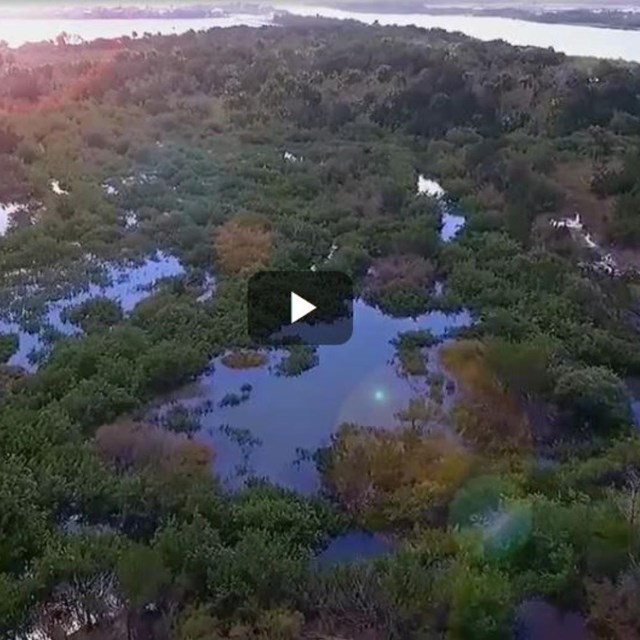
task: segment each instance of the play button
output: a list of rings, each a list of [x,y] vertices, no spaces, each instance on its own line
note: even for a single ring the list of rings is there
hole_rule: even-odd
[[[317,307],[294,292],[291,292],[291,324],[298,322],[300,320],[317,309]]]
[[[344,273],[329,271],[316,272],[306,271],[263,271],[255,274],[250,278],[248,288],[248,327],[250,335],[254,342],[270,346],[277,346],[288,343],[325,344],[333,345],[342,344],[350,338],[352,330],[353,300],[353,283]]]

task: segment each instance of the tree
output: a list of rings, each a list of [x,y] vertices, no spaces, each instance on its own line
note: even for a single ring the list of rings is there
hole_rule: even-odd
[[[18,146],[22,140],[21,136],[15,133],[13,129],[9,127],[0,127],[0,153],[5,154],[13,154],[17,150]]]
[[[515,391],[525,396],[539,395],[549,392],[553,385],[553,379],[550,370],[553,354],[553,348],[551,342],[542,338],[532,338],[522,342],[508,341],[500,338],[492,339],[487,342],[486,359],[488,365],[506,385]]]
[[[6,363],[17,351],[19,347],[19,336],[15,334],[0,334],[0,363]]]
[[[421,432],[427,432],[430,428],[435,429],[444,425],[447,421],[447,416],[438,403],[420,398],[410,398],[408,407],[397,412],[394,416],[402,423],[409,423],[411,428]]]
[[[166,427],[172,432],[185,435],[189,438],[192,438],[194,434],[198,432],[200,428],[200,423],[196,414],[183,405],[177,405],[170,408],[165,415],[164,420]]]
[[[633,424],[633,416],[631,408],[629,394],[622,381],[611,371],[604,367],[566,368],[558,377],[554,391],[554,397],[559,406],[566,414],[575,428],[604,434],[623,429]]]
[[[33,602],[33,598],[29,588],[28,581],[22,581],[6,573],[0,572],[0,637],[4,637],[8,638],[15,637],[16,633],[20,631],[27,631],[28,627],[28,615],[29,609]]]
[[[47,596],[42,598],[38,607],[39,624],[46,629],[67,629],[79,624],[84,629],[89,630],[110,620],[119,613],[121,602],[115,575],[115,566],[121,544],[118,536],[108,532],[84,530],[80,524],[80,531],[69,531],[66,537],[50,545],[35,566],[39,582],[45,586]]]
[[[42,93],[37,76],[30,71],[24,70],[20,70],[13,74],[7,78],[7,83],[10,96],[15,99],[24,100],[31,102],[36,102]]]
[[[94,297],[74,307],[64,309],[61,316],[63,321],[68,321],[80,327],[86,332],[90,332],[103,331],[119,323],[123,317],[123,312],[120,303],[107,297]]]
[[[293,602],[303,587],[303,580],[309,558],[307,550],[300,547],[292,546],[286,539],[267,532],[257,530],[242,533],[236,545],[224,548],[214,569],[209,572],[208,587],[217,610],[229,612],[249,606],[255,614],[262,610],[276,606]]]
[[[441,360],[447,372],[453,376],[462,392],[460,399],[452,411],[453,426],[466,442],[471,443],[476,450],[492,455],[525,451],[531,446],[531,432],[526,414],[520,397],[497,379],[494,372],[489,368],[487,360],[487,349],[483,342],[468,340],[459,340],[445,345],[441,351]]]
[[[520,493],[519,488],[513,478],[496,475],[483,475],[473,478],[460,489],[452,501],[449,508],[449,518],[452,525],[460,527],[472,526],[477,519],[488,513],[495,512],[499,509],[505,500],[516,496]]]
[[[430,299],[429,286],[433,284],[435,272],[433,264],[423,258],[413,255],[395,255],[379,259],[374,262],[368,273],[363,292],[365,299],[377,305],[384,310],[395,315],[420,315],[426,311]]]
[[[82,380],[65,395],[62,404],[72,418],[80,423],[89,431],[96,427],[100,424],[112,420],[125,413],[132,410],[138,403],[138,399],[128,390],[97,376]]]
[[[214,243],[215,255],[222,268],[229,273],[240,273],[255,270],[265,266],[271,257],[272,249],[272,242],[271,233],[260,224],[232,219],[217,230]]]
[[[323,453],[319,464],[325,486],[347,510],[369,526],[388,527],[427,522],[437,517],[473,468],[474,460],[471,455],[442,434],[423,434],[410,427],[391,431],[344,424],[333,438],[331,447]]]
[[[164,564],[160,553],[156,550],[141,544],[131,544],[120,554],[117,564],[117,575],[122,591],[131,608],[140,609],[148,605],[158,605],[161,600],[166,589],[170,583],[170,573]]]
[[[145,611],[154,612],[162,609],[171,581],[170,573],[164,564],[159,552],[142,544],[132,543],[121,554],[117,564],[117,575],[122,593],[128,605],[127,618],[127,633],[129,640],[131,640],[133,628],[143,624]]]
[[[223,631],[219,630],[220,622],[216,617],[212,615],[207,606],[202,605],[197,607],[192,607],[188,609],[183,613],[179,622],[176,634],[177,640],[222,640],[223,635]]]
[[[47,519],[47,513],[40,501],[40,489],[34,473],[21,457],[9,454],[0,460],[0,523],[2,534],[0,538],[0,570],[20,575],[30,562],[41,553],[51,535],[50,524]]]
[[[201,594],[206,593],[209,572],[214,572],[222,549],[222,544],[219,531],[213,528],[210,522],[197,512],[188,523],[174,518],[158,531],[154,537],[153,546],[160,553],[164,563],[171,573],[174,581],[182,586],[190,594]]]
[[[448,622],[449,634],[451,638],[474,638],[474,640],[506,640],[511,637],[510,625],[514,603],[514,595],[508,577],[497,570],[485,567],[480,570],[475,568],[460,566],[452,579],[452,587],[451,610]]]
[[[589,603],[589,611],[588,615],[589,627],[594,630],[598,637],[606,637],[615,640],[637,640],[640,636],[640,571],[635,563],[631,569],[623,573],[614,580],[606,579],[598,581],[590,579],[586,581],[586,586]]]
[[[201,371],[206,365],[208,361],[208,354],[194,345],[186,344],[177,340],[168,340],[157,343],[141,358],[140,364],[144,377],[145,384],[149,391],[157,393],[166,391],[176,387],[188,381]]]

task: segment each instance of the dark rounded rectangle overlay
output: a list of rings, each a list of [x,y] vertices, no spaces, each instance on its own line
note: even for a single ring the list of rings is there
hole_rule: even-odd
[[[255,342],[270,346],[276,346],[291,343],[301,343],[313,345],[342,345],[350,339],[353,329],[353,283],[345,273],[334,271],[261,271],[251,277],[248,287],[248,324],[250,336]],[[293,292],[318,308],[297,322],[291,324],[291,296]]]

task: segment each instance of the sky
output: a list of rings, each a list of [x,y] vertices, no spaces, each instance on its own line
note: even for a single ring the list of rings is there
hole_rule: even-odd
[[[152,6],[222,6],[226,4],[260,4],[267,5],[276,4],[278,0],[63,0],[57,2],[53,0],[0,0],[0,7],[16,9],[28,7],[76,7],[81,6],[85,7]],[[498,4],[515,7],[541,6],[556,4],[571,6],[583,6],[587,7],[600,6],[612,6],[619,7],[640,5],[640,0],[494,0],[423,0],[424,5],[452,5],[471,4],[478,6],[489,4]],[[326,4],[339,4],[343,3],[352,4],[386,4],[393,6],[398,4],[397,0],[324,0]],[[324,4],[322,0],[298,0],[303,4]],[[421,0],[415,0],[417,4]]]
[[[8,10],[12,12],[25,11],[46,7],[51,9],[77,7],[140,7],[195,6],[220,7],[231,4],[247,4],[273,6],[285,2],[285,0],[62,0],[58,1],[52,0],[0,0],[0,10]],[[596,8],[600,7],[615,8],[635,7],[640,9],[640,0],[450,0],[415,0],[416,4],[420,3],[433,6],[449,6],[472,5],[476,7],[495,5],[520,8],[560,6],[568,8],[583,7]],[[305,5],[324,6],[338,6],[344,3],[353,6],[357,4],[398,6],[397,0],[293,0]],[[403,0],[408,3],[413,0]],[[288,0],[289,5],[293,2]]]

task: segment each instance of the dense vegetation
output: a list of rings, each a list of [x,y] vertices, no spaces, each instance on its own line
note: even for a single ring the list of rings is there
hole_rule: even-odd
[[[634,433],[627,379],[640,374],[639,290],[633,271],[639,232],[640,68],[620,64],[569,59],[552,51],[485,43],[442,32],[293,19],[283,28],[239,28],[72,46],[61,42],[0,51],[0,201],[25,204],[0,242],[3,310],[23,326],[48,333],[50,352],[34,374],[6,364],[2,370],[0,428],[0,633],[9,639],[36,630],[57,639],[73,629],[83,637],[296,639],[301,637],[498,639],[509,637],[522,602],[538,599],[584,614],[596,638],[638,638],[640,441]],[[459,340],[431,353],[458,384],[456,395],[445,403],[442,391],[417,399],[400,417],[402,429],[346,424],[315,457],[325,486],[322,497],[308,498],[256,479],[237,492],[226,491],[215,475],[217,453],[198,441],[195,417],[177,408],[160,427],[146,420],[149,401],[195,378],[218,353],[232,366],[261,366],[265,361],[246,335],[245,280],[257,267],[304,269],[341,269],[353,276],[364,298],[396,316],[468,307],[477,321]],[[81,333],[66,339],[47,328],[47,304],[103,276],[105,263],[138,259],[159,249],[178,256],[187,269],[129,312],[101,296],[64,312]],[[333,536],[356,523],[395,539],[397,552],[376,560],[329,568],[312,560]],[[415,192],[419,172],[437,177],[468,214],[466,228],[451,244],[440,241],[441,206]],[[405,375],[425,375],[434,340],[427,331],[401,334],[395,343]],[[618,269],[606,271],[583,236],[548,221],[578,209],[600,242],[612,242]],[[294,345],[279,373],[296,375],[316,363],[314,350]],[[15,337],[1,339],[3,362],[16,350]],[[212,271],[217,279],[214,296],[202,297]],[[434,295],[436,282],[445,280],[444,296]],[[234,401],[248,400],[250,385]]]

